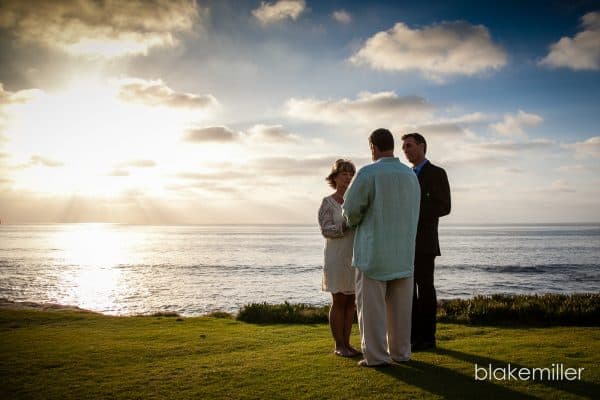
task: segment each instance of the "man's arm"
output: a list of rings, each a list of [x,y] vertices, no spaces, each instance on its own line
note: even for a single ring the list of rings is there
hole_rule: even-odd
[[[451,206],[450,191],[447,175],[443,169],[433,165],[427,172],[427,176],[423,177],[421,209],[420,210],[420,221],[423,223],[429,223],[435,221],[440,217],[444,216],[450,213]]]
[[[439,167],[439,172],[437,182],[434,187],[435,194],[434,199],[436,207],[437,214],[438,218],[449,214],[451,210],[451,200],[449,182],[445,170]]]
[[[360,225],[369,206],[371,201],[371,195],[370,191],[371,187],[368,177],[359,171],[354,181],[348,189],[344,197],[343,214],[347,221],[349,227],[354,227]]]

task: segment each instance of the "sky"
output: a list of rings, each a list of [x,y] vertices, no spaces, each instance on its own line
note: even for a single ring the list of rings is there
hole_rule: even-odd
[[[367,138],[375,128],[389,128],[396,138],[396,155],[407,165],[401,150],[401,135],[418,131],[428,139],[427,159],[448,171],[452,197],[452,212],[441,224],[600,222],[600,1],[512,1],[498,2],[440,1],[298,1],[82,0],[42,1],[0,0],[0,217],[4,223],[107,222],[145,224],[296,224],[315,223],[320,200],[332,192],[324,179],[336,158],[349,158],[360,168],[371,162]]]

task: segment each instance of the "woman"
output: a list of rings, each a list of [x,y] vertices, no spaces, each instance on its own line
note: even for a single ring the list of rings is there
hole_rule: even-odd
[[[343,197],[355,173],[355,166],[349,160],[339,159],[334,164],[330,173],[326,179],[331,187],[336,190],[333,194],[324,198],[320,207],[318,217],[322,234],[326,238],[325,249],[324,270],[321,290],[331,292],[333,300],[329,315],[329,321],[332,334],[335,341],[335,354],[344,357],[353,357],[361,353],[352,347],[349,342],[355,311],[355,304],[354,269],[351,265],[353,249],[354,230],[347,227],[342,211]]]

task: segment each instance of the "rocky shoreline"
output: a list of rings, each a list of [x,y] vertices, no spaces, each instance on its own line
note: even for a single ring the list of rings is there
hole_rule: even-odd
[[[0,309],[23,310],[29,310],[52,311],[74,311],[81,312],[96,313],[96,312],[75,306],[52,303],[22,302],[17,302],[8,300],[4,298],[0,298]]]

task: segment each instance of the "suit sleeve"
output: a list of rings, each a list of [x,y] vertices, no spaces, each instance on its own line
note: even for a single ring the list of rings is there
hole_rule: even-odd
[[[449,214],[451,210],[451,200],[449,182],[445,170],[440,168],[438,176],[437,183],[433,188],[434,195],[433,198],[435,210],[436,217],[441,217]]]
[[[349,227],[354,227],[360,225],[370,204],[371,200],[370,186],[368,177],[367,177],[359,172],[354,181],[345,194],[345,198],[343,206],[343,214],[347,221]]]

